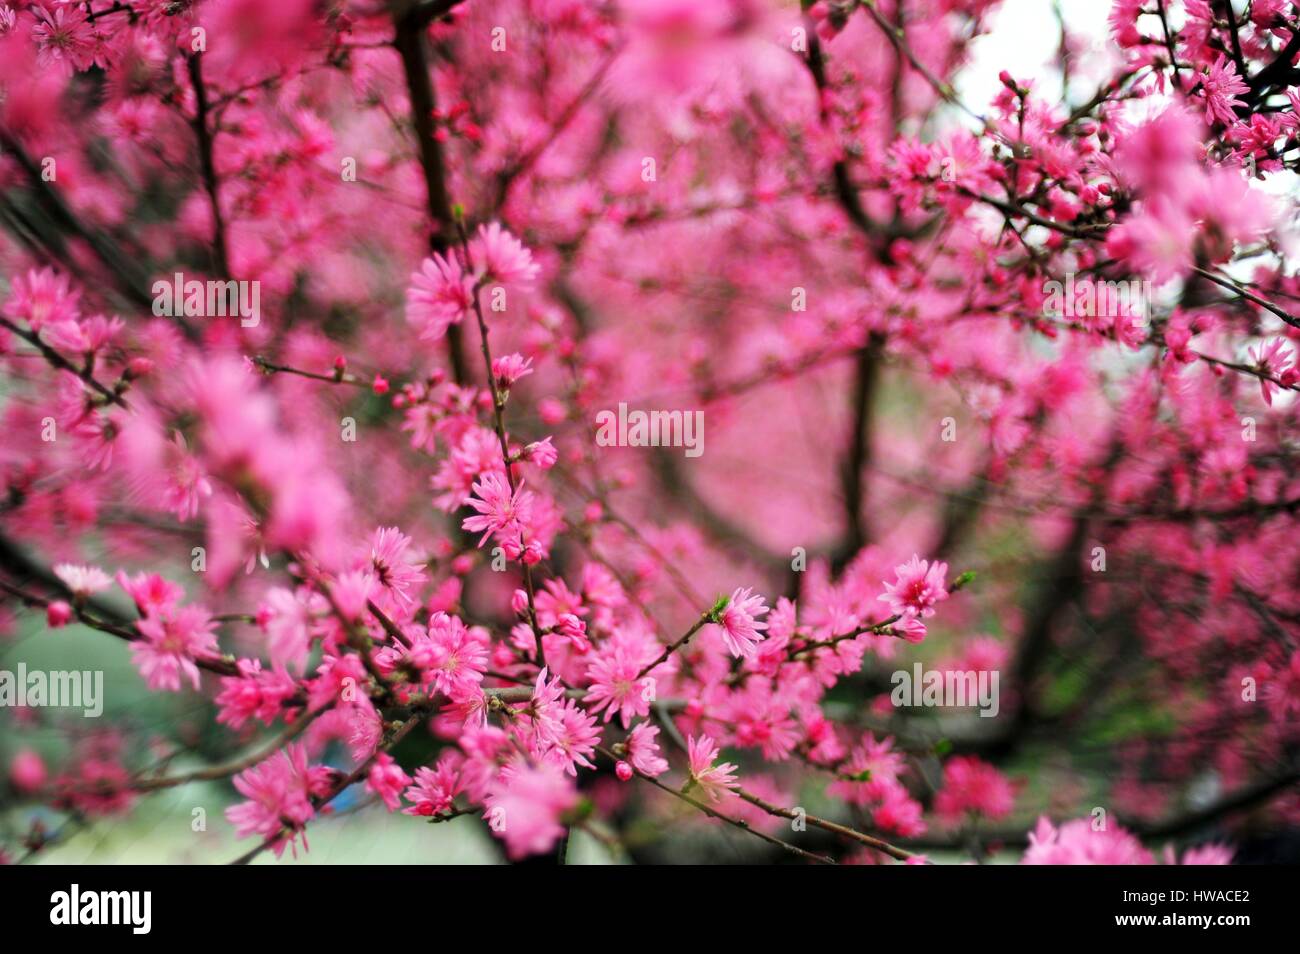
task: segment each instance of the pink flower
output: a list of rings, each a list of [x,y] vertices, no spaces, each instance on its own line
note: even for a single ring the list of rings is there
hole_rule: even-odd
[[[493,376],[499,390],[508,390],[523,377],[533,373],[531,366],[533,359],[526,359],[518,353],[512,353],[494,359],[492,363]]]
[[[206,610],[198,606],[188,606],[140,619],[135,625],[143,638],[131,644],[133,660],[151,690],[179,691],[182,674],[188,679],[195,690],[199,689],[199,672],[194,660],[211,657],[217,653],[217,641],[214,633],[215,625]]]
[[[532,495],[521,487],[512,494],[503,472],[490,471],[481,475],[472,487],[474,495],[465,502],[479,514],[466,518],[462,522],[462,528],[471,533],[483,532],[477,546],[482,547],[488,536],[494,534],[501,538],[518,533],[522,521],[527,520],[531,512]]]
[[[541,470],[548,470],[558,461],[558,453],[552,442],[551,436],[540,441],[530,443],[523,448],[523,459],[535,465]]]
[[[1181,864],[1185,866],[1190,865],[1230,865],[1235,850],[1228,845],[1209,843],[1204,845],[1186,849],[1182,857]]]
[[[369,569],[351,571],[340,574],[330,587],[333,605],[341,616],[350,622],[359,621],[367,612],[368,601],[376,594],[378,583]]]
[[[1108,232],[1105,247],[1108,254],[1128,264],[1136,271],[1152,275],[1159,283],[1184,274],[1192,267],[1196,229],[1194,219],[1180,204],[1170,201],[1152,201],[1144,203],[1133,213]]]
[[[46,610],[47,625],[51,628],[61,628],[69,623],[73,615],[73,610],[70,604],[62,600],[55,600],[48,604]]]
[[[416,634],[406,655],[422,674],[423,683],[450,696],[477,691],[488,665],[488,655],[485,645],[467,629],[459,618],[437,611],[430,616],[426,634]]]
[[[637,678],[645,663],[640,655],[634,655],[631,649],[619,643],[614,643],[591,659],[586,672],[590,684],[584,701],[593,713],[605,712],[604,721],[608,722],[614,714],[618,714],[624,727],[629,726],[633,718],[647,715],[654,696],[655,678],[648,676]]]
[[[414,599],[409,590],[423,583],[425,576],[424,570],[407,555],[412,540],[394,527],[376,529],[372,535],[367,562],[379,585],[401,602],[409,604]]]
[[[1244,106],[1244,102],[1237,98],[1237,94],[1246,93],[1251,88],[1238,76],[1235,64],[1229,61],[1224,55],[1220,55],[1201,80],[1202,93],[1206,102],[1206,121],[1217,121],[1228,127],[1234,126],[1238,120],[1234,107]]]
[[[915,554],[909,562],[896,567],[896,582],[885,584],[886,592],[878,597],[880,601],[888,603],[895,615],[929,617],[934,615],[934,605],[948,597],[944,579],[948,564],[937,561],[932,565]]]
[[[460,753],[449,751],[440,757],[434,768],[422,767],[416,769],[414,784],[405,791],[404,796],[413,805],[403,810],[403,814],[428,817],[445,813],[454,807],[454,799],[464,788],[461,778],[460,768],[464,760]]]
[[[141,572],[133,578],[127,576],[122,570],[116,574],[116,581],[131,598],[142,616],[147,616],[171,610],[184,598],[184,590],[180,585],[166,579],[159,574]]]
[[[727,791],[738,787],[737,779],[734,773],[738,767],[731,763],[714,764],[718,754],[718,747],[708,735],[701,735],[697,740],[695,736],[688,737],[688,755],[690,780],[699,787],[710,801],[717,802]]]
[[[918,644],[925,640],[927,633],[927,627],[917,616],[907,615],[893,624],[891,628],[899,635],[909,643]]]
[[[313,796],[323,796],[328,792],[331,771],[325,766],[309,767],[306,751],[301,743],[291,743],[264,761],[236,776],[233,781],[234,786],[247,800],[226,809],[225,815],[241,838],[254,835],[264,839],[276,836],[271,847],[278,858],[287,844],[295,844],[297,835],[315,814]]]
[[[111,341],[124,326],[123,321],[116,317],[109,319],[102,315],[95,315],[90,318],[79,321],[49,321],[46,326],[46,339],[57,349],[86,354],[97,352]]]
[[[486,811],[484,815],[490,829],[505,841],[509,858],[516,859],[548,851],[565,832],[560,818],[577,803],[578,796],[573,784],[558,767],[545,763],[535,767],[515,761],[504,767],[489,788],[485,801]]]
[[[726,606],[719,615],[718,622],[721,628],[724,642],[733,656],[747,659],[755,656],[757,644],[764,638],[758,632],[767,628],[767,624],[755,620],[769,612],[762,596],[751,596],[751,588],[736,588]]]
[[[479,226],[475,239],[470,244],[471,259],[483,282],[493,281],[513,284],[524,289],[529,288],[539,271],[539,266],[533,262],[531,254],[510,232],[502,228],[498,221]]]
[[[269,725],[282,713],[285,704],[297,695],[297,685],[284,668],[278,665],[265,672],[257,659],[239,659],[236,663],[239,675],[221,677],[222,690],[215,700],[220,710],[216,721],[237,730],[241,728],[252,718]]]
[[[572,613],[565,613],[560,615],[553,629],[554,634],[567,638],[578,653],[585,653],[590,650],[591,644],[586,635],[586,626],[585,622]]]
[[[935,810],[945,820],[955,823],[968,813],[991,819],[1003,818],[1010,813],[1014,805],[1014,790],[1010,781],[991,765],[971,756],[955,756],[944,765],[944,785],[935,797]]]
[[[660,756],[656,738],[659,732],[659,727],[649,722],[643,721],[633,728],[625,741],[628,762],[641,774],[651,777],[657,777],[667,771],[669,767],[668,762]]]
[[[387,753],[380,752],[376,755],[367,776],[366,789],[380,797],[389,811],[394,811],[399,807],[402,790],[411,783],[411,779]]]
[[[864,734],[861,742],[851,750],[848,758],[840,769],[841,778],[828,786],[828,792],[853,804],[866,805],[885,798],[891,794],[890,789],[898,784],[899,778],[907,765],[904,753],[893,750],[893,738],[878,740],[869,732]]]
[[[294,592],[282,587],[274,587],[267,592],[257,614],[257,625],[267,634],[267,647],[273,663],[293,665],[299,673],[306,664],[311,644],[311,616],[308,609]]]
[[[109,588],[113,580],[103,571],[97,567],[61,563],[54,567],[54,573],[72,592],[76,598],[83,599]]]
[[[1046,816],[1040,818],[1036,827],[1029,835],[1029,844],[1020,863],[1028,865],[1148,865],[1153,863],[1153,857],[1131,833],[1113,823],[1101,828],[1094,828],[1091,819],[1077,819],[1064,823],[1058,830]]]
[[[1285,339],[1277,338],[1267,345],[1249,349],[1250,356],[1260,374],[1266,376],[1259,379],[1262,396],[1266,404],[1271,406],[1273,392],[1279,389],[1278,384],[1269,378],[1279,378],[1285,380],[1295,377],[1294,373],[1288,374],[1292,362],[1293,352],[1285,348]]]
[[[594,768],[590,758],[599,742],[601,733],[597,727],[595,717],[589,714],[569,698],[558,712],[558,727],[540,753],[545,761],[558,765],[570,775],[576,776],[578,767]]]
[[[38,3],[31,8],[37,22],[30,33],[39,50],[39,62],[46,66],[56,64],[65,65],[79,71],[88,69],[95,61],[95,36],[84,9],[80,5],[70,4],[59,6],[52,13]]]
[[[21,793],[33,793],[42,788],[48,779],[48,773],[44,762],[36,752],[24,747],[16,753],[10,764],[9,776],[10,782],[15,790]]]
[[[421,338],[429,340],[441,339],[450,325],[461,321],[474,305],[474,282],[472,277],[464,272],[457,260],[435,253],[421,263],[420,270],[412,274],[406,295],[406,316],[408,321],[420,329]]]
[[[906,838],[917,837],[925,832],[926,826],[922,816],[922,809],[920,804],[908,794],[906,789],[900,784],[885,786],[883,802],[872,813],[872,821],[881,830],[899,835]]]
[[[552,744],[557,740],[563,730],[562,713],[565,690],[561,678],[557,675],[548,680],[549,668],[543,667],[537,677],[528,710],[534,734],[542,747]]]

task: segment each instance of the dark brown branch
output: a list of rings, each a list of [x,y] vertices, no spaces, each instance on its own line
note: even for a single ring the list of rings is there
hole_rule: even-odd
[[[204,187],[209,199],[213,218],[213,255],[218,275],[222,278],[231,278],[230,274],[226,228],[219,198],[218,179],[215,168],[214,153],[214,130],[209,127],[209,107],[206,89],[202,76],[201,53],[197,52],[188,57],[187,66],[196,101],[196,113],[193,124],[198,142],[201,173]]]
[[[441,143],[435,137],[433,115],[436,105],[424,44],[424,29],[437,13],[427,15],[430,8],[445,8],[443,14],[456,4],[444,1],[436,4],[421,4],[396,20],[395,46],[401,58],[410,103],[411,117],[426,188],[428,209],[434,224],[430,237],[430,251],[445,255],[456,239],[456,223],[447,186],[446,166]],[[454,380],[461,386],[468,384],[471,378],[462,353],[462,332],[459,325],[452,324],[447,330],[448,352]]]

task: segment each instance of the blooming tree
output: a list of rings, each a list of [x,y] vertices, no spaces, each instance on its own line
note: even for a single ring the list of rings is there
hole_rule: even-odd
[[[0,5],[0,415],[0,632],[56,643],[80,626],[130,655],[133,681],[204,721],[159,732],[113,706],[126,680],[108,683],[106,719],[85,721],[32,696],[4,711],[4,855],[21,859],[106,817],[148,812],[158,790],[216,782],[247,854],[299,852],[345,792],[368,811],[484,828],[510,859],[563,856],[575,830],[639,858],[699,857],[681,833],[712,829],[769,860],[921,862],[1012,852],[1027,863],[1227,862],[1233,838],[1300,819],[1300,560],[1293,178],[1300,153],[1300,7],[1285,0],[1114,0],[1104,43],[1090,47],[1062,22],[1053,79],[1003,75],[992,102],[967,101],[959,77],[998,0],[504,0],[104,0],[7,3]],[[991,686],[992,707],[900,705],[890,689],[918,663],[952,685]]]

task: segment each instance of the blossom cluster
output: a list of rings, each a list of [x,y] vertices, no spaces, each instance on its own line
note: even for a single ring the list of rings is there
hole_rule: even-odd
[[[1237,825],[1300,823],[1295,754],[1300,738],[1300,487],[1296,442],[1300,287],[1289,198],[1300,159],[1300,9],[1287,1],[1114,3],[1094,72],[1053,84],[1004,72],[990,102],[967,102],[957,67],[996,18],[997,0],[617,1],[608,4],[263,0],[5,2],[0,11],[0,638],[115,642],[136,673],[130,685],[176,713],[201,707],[211,731],[148,732],[120,705],[89,729],[49,711],[1,712],[6,792],[79,821],[148,813],[157,790],[215,782],[229,801],[222,822],[249,854],[308,851],[308,833],[346,799],[403,824],[478,825],[510,860],[564,852],[575,832],[634,857],[648,828],[656,861],[733,834],[765,858],[916,863],[1009,853],[1029,864],[1229,863]],[[686,462],[658,447],[604,447],[593,439],[595,415],[622,402],[703,411],[710,451]],[[948,675],[1001,674],[999,716],[892,705],[888,674],[919,661]],[[258,282],[264,320],[158,315],[149,309],[151,278],[183,273],[211,282]],[[1048,304],[1049,284],[1146,282],[1150,301],[1076,317]],[[1199,846],[1150,843],[1195,803]],[[0,848],[0,859],[45,849],[44,829]],[[1063,23],[1060,48],[1072,63],[1084,40]]]

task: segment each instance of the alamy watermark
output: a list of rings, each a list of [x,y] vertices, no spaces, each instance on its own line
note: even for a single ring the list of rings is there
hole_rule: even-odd
[[[1135,318],[1144,323],[1149,318],[1152,295],[1150,282],[1143,280],[1113,281],[1100,281],[1085,277],[1077,278],[1074,272],[1068,272],[1064,282],[1049,279],[1041,287],[1046,297],[1043,304],[1044,314],[1066,318]]]
[[[696,458],[702,455],[704,447],[704,411],[658,410],[646,411],[634,409],[629,411],[626,402],[620,402],[617,411],[603,410],[597,413],[595,420],[597,426],[596,443],[602,447],[683,447],[687,458]]]
[[[81,891],[79,884],[73,883],[68,891],[55,891],[51,898],[50,924],[61,926],[94,925],[128,925],[136,935],[149,934],[151,929],[151,910],[152,892],[147,890],[119,891]]]
[[[103,671],[59,671],[28,670],[26,663],[19,663],[17,671],[0,670],[0,707],[46,707],[81,708],[86,718],[97,718],[103,713]]]
[[[921,662],[916,662],[912,671],[898,670],[891,675],[891,682],[894,686],[890,698],[894,707],[978,707],[980,717],[996,717],[1000,711],[998,670],[924,670]]]
[[[176,272],[171,280],[160,279],[153,283],[153,315],[161,317],[239,317],[241,327],[256,327],[260,322],[260,281],[213,280],[201,281],[196,279],[186,280],[183,273]]]

